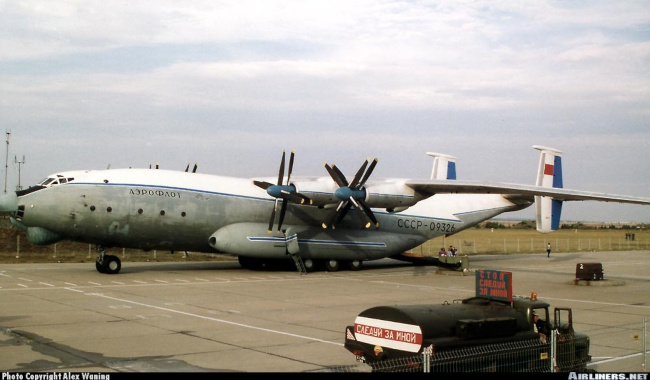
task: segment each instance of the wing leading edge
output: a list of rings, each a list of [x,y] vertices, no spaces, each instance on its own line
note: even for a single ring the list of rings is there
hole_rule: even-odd
[[[650,205],[650,198],[637,197],[585,191],[529,185],[493,182],[432,180],[407,180],[404,184],[416,191],[427,196],[431,196],[435,194],[465,193],[468,194],[501,194],[509,198],[512,197],[524,200],[534,201],[534,196],[546,196],[557,200],[566,201],[598,201],[639,204],[644,205]]]

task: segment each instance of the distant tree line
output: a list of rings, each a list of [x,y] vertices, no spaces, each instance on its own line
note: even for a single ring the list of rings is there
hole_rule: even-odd
[[[568,224],[562,224],[560,229],[599,229],[622,230],[630,230],[647,229],[650,225],[648,224],[639,224],[635,225],[625,224],[617,225],[613,224],[605,225],[606,224],[600,225],[587,225],[583,223],[579,222],[578,223]]]
[[[576,222],[574,223],[564,223],[559,227],[562,229],[598,229],[621,230],[637,230],[641,229],[644,230],[650,228],[650,224],[645,223],[635,224],[614,224],[612,223],[608,224],[604,223],[602,224],[592,223]],[[505,229],[509,228],[516,229],[535,229],[536,225],[534,221],[521,221],[516,223],[512,222],[500,222],[493,220],[482,223],[476,226],[477,229],[481,228],[494,229]]]

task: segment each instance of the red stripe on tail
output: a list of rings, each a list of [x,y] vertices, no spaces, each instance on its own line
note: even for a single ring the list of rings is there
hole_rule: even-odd
[[[544,174],[545,175],[553,175],[554,173],[554,165],[546,164],[545,163]]]

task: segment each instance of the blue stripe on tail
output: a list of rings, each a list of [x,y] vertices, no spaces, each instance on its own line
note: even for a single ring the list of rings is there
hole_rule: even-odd
[[[555,156],[554,161],[554,166],[553,185],[551,185],[555,188],[563,188],[562,172],[561,157],[559,156]]]
[[[556,200],[552,200],[552,213],[551,230],[558,230],[560,227],[560,218],[562,206],[562,201]],[[554,159],[554,167],[553,188],[563,188],[562,170],[561,161],[561,157],[557,156]]]
[[[562,201],[556,200],[552,200],[552,204],[551,209],[552,209],[551,224],[551,230],[558,230],[560,227],[560,218],[562,206]]]
[[[447,175],[447,179],[450,180],[456,180],[456,166],[455,162],[450,162],[452,161],[448,162]]]

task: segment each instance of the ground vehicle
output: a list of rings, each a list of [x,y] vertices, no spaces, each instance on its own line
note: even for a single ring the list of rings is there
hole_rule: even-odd
[[[571,308],[555,308],[554,322],[549,324],[544,338],[534,330],[533,316],[536,312],[543,321],[549,321],[549,304],[538,299],[534,293],[529,297],[513,297],[511,302],[480,297],[474,297],[451,303],[432,305],[382,306],[367,309],[359,314],[354,325],[346,328],[345,348],[376,370],[383,368],[386,361],[394,359],[406,359],[403,365],[411,367],[422,362],[422,353],[430,353],[432,371],[449,371],[445,358],[456,360],[453,371],[506,371],[510,372],[525,371],[586,371],[586,365],[591,359],[589,352],[589,338],[583,334],[578,334],[573,331]],[[463,349],[481,347],[480,353],[465,357],[449,355],[452,351],[459,352]],[[501,343],[500,348],[492,354],[488,346],[497,347]],[[519,343],[508,347],[508,343]],[[553,332],[558,334],[551,338]]]

